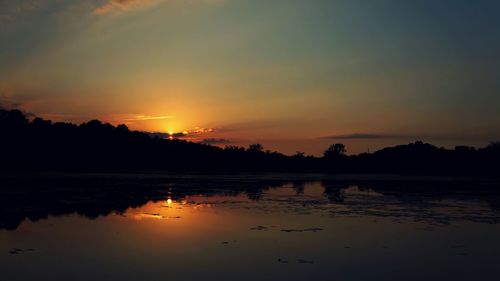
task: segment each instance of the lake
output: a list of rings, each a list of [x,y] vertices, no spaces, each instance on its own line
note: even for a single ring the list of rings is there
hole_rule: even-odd
[[[498,280],[500,276],[500,184],[495,180],[481,179],[429,177],[292,175],[281,174],[261,175],[177,175],[137,174],[12,174],[1,176],[0,201],[0,281],[31,280],[353,280]]]

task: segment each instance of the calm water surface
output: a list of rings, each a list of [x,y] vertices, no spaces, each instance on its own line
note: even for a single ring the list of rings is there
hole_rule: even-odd
[[[114,175],[109,177],[68,177],[58,180],[47,178],[32,180],[11,177],[0,193],[0,280],[297,280],[500,280],[500,202],[495,183],[479,184],[472,181],[460,182],[445,180],[413,180],[299,179],[288,180],[285,176],[263,177],[154,177],[146,176],[124,177]]]

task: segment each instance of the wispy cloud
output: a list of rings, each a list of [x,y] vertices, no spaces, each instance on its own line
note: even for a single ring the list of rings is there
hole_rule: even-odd
[[[175,132],[145,132],[150,135],[154,137],[174,139],[182,139],[191,141],[196,142],[204,142],[204,140],[208,140],[206,143],[213,141],[210,143],[214,143],[218,140],[221,144],[222,139],[209,138],[205,138],[207,134],[215,132],[215,128],[205,128],[197,127],[193,129]]]
[[[159,0],[108,0],[107,2],[99,6],[94,9],[94,13],[100,15],[123,12],[137,9],[149,7],[161,1]]]
[[[216,130],[215,128],[211,128],[195,127],[195,128],[191,130],[187,130],[180,132],[175,132],[171,133],[171,136],[175,138],[183,138],[181,137],[187,138],[185,137],[193,138],[197,138],[201,135],[203,135],[215,132]]]
[[[45,1],[41,0],[33,0],[29,1],[25,1],[16,5],[15,8],[15,10],[19,13],[21,13],[31,11],[40,8],[45,5]]]
[[[18,109],[22,107],[27,103],[25,102],[29,102],[29,100],[24,100],[16,98],[15,97],[12,92],[2,89],[1,84],[0,82],[0,108],[7,109]]]
[[[216,128],[208,128],[196,127],[190,132],[193,134],[199,134],[210,133],[216,131]]]
[[[159,120],[172,119],[177,117],[175,116],[157,116],[139,115],[135,115],[135,116],[127,118],[121,119],[124,121],[142,121],[155,120]]]
[[[97,6],[94,10],[94,14],[102,15],[109,14],[124,12],[129,11],[150,7],[165,0],[107,0],[104,4]],[[197,1],[204,4],[213,5],[220,4],[226,1],[224,0],[199,0]]]
[[[452,133],[446,134],[417,133],[405,134],[395,134],[373,133],[352,133],[350,134],[345,134],[333,135],[320,137],[317,139],[343,140],[378,140],[382,139],[403,140],[446,140],[469,139],[474,139],[480,136],[476,134],[464,134],[466,135]]]
[[[39,10],[47,5],[46,0],[23,0],[25,1],[18,0],[14,0],[4,1],[0,0],[0,29],[3,30],[8,25],[15,23],[17,18],[22,15],[30,15],[30,13],[36,10]]]

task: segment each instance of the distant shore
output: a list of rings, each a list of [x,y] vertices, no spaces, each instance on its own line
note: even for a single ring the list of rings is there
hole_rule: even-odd
[[[253,144],[248,147],[228,146],[224,148],[177,139],[166,139],[152,136],[143,132],[131,131],[124,125],[115,126],[95,120],[78,125],[70,123],[53,122],[39,118],[30,119],[19,110],[0,110],[0,152],[2,157],[0,163],[0,171],[63,171],[116,172],[143,171],[181,173],[213,173],[217,174],[238,173],[245,173],[354,174],[450,176],[500,176],[500,142],[493,142],[488,146],[481,148],[458,146],[453,149],[447,149],[418,141],[408,144],[389,147],[370,153],[348,155],[346,147],[340,143],[335,143],[326,149],[322,157],[307,155],[300,152],[294,155],[287,155],[274,151],[265,150],[260,144]]]

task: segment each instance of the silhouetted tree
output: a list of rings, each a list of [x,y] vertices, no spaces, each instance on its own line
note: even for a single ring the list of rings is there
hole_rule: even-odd
[[[495,142],[491,142],[485,149],[491,151],[500,152],[500,141],[493,141]]]
[[[323,156],[326,158],[336,158],[340,156],[344,156],[346,152],[346,149],[344,144],[338,143],[337,144],[333,144],[326,150],[324,152]]]
[[[121,124],[116,127],[116,131],[125,133],[128,132],[129,132],[129,131],[128,127],[124,124]]]
[[[257,143],[258,144],[253,144],[249,145],[248,150],[248,151],[257,152],[262,152],[264,148],[263,147],[262,145]]]
[[[292,156],[298,158],[303,158],[305,157],[305,153],[300,151],[296,151],[296,153]]]

